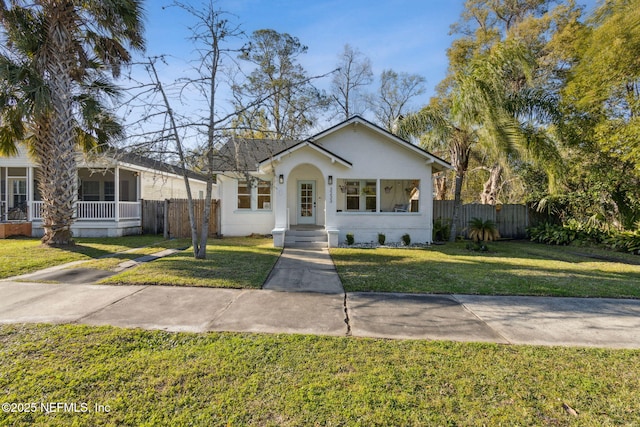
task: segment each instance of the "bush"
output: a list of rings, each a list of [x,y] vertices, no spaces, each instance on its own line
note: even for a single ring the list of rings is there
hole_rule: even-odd
[[[379,245],[383,245],[385,244],[386,238],[385,234],[379,233],[378,234],[378,241]]]
[[[574,220],[570,220],[565,225],[560,225],[545,223],[533,227],[529,227],[527,231],[532,241],[553,245],[568,245],[575,241],[585,243],[599,244],[603,242],[607,239],[608,233],[595,227],[584,224]]]
[[[450,221],[446,221],[441,218],[439,218],[434,221],[433,228],[433,237],[434,241],[442,242],[443,241],[448,241],[450,236],[450,232],[451,226]]]
[[[475,242],[483,241],[484,242],[497,240],[500,236],[496,224],[491,220],[482,220],[481,218],[473,217],[469,222],[469,237]]]
[[[605,240],[605,245],[611,249],[619,251],[628,252],[640,255],[640,230],[632,232],[630,231],[620,232],[612,235]]]
[[[531,227],[527,229],[531,241],[552,245],[567,245],[574,241],[577,237],[579,233],[575,230],[572,230],[561,225],[557,225],[549,223],[544,223],[537,226]]]
[[[407,233],[408,234],[404,234],[401,239],[405,246],[409,246],[411,243],[411,239],[409,234]]]
[[[352,233],[347,233],[346,236],[346,241],[347,245],[353,245],[355,240],[354,239],[354,234]]]

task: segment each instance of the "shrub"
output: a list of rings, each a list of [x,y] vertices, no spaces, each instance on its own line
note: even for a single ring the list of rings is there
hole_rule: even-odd
[[[386,240],[386,238],[385,234],[379,233],[378,234],[378,242],[380,245],[384,245]]]
[[[405,246],[409,246],[411,243],[411,239],[409,234],[407,233],[403,235],[401,239]]]
[[[627,252],[640,255],[640,230],[632,232],[630,231],[621,232],[613,234],[604,241],[605,245],[610,248],[614,250],[620,251]]]
[[[482,220],[481,218],[473,217],[469,222],[469,237],[475,242],[484,241],[482,242],[497,240],[500,236],[496,224],[491,220]]]
[[[527,228],[527,231],[531,240],[537,242],[552,245],[567,245],[574,241],[578,236],[578,232],[569,228],[563,227],[565,226],[548,223],[544,223],[537,226]]]
[[[598,228],[574,220],[570,220],[565,225],[560,225],[545,223],[528,228],[527,231],[532,241],[553,245],[567,245],[575,241],[586,243],[593,243],[598,244],[603,242],[607,239],[608,233]]]
[[[434,241],[448,241],[450,236],[450,232],[451,226],[450,221],[446,221],[441,218],[439,218],[434,221],[433,230],[433,237]]]
[[[353,245],[355,240],[354,239],[354,234],[352,233],[347,233],[346,236],[346,241],[347,245]]]

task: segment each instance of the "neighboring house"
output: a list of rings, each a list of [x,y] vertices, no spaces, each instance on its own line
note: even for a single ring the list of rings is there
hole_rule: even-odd
[[[181,169],[137,155],[129,154],[121,154],[116,157],[102,156],[89,160],[82,156],[78,157],[78,201],[76,207],[76,220],[71,228],[75,237],[112,237],[141,233],[141,200],[161,200],[175,198],[186,198],[186,191]],[[33,236],[42,236],[44,232],[41,219],[42,202],[37,187],[37,165],[21,146],[19,153],[16,157],[0,157],[0,221],[31,221]],[[194,198],[204,198],[206,186],[205,178],[189,171],[190,184]]]
[[[400,242],[403,234],[409,234],[412,242],[432,242],[433,190],[432,174],[452,168],[447,162],[359,117],[355,116],[308,139],[301,141],[249,140],[231,139],[220,150],[220,159],[216,169],[221,205],[221,234],[230,236],[247,235],[253,233],[272,234],[275,247],[307,239],[303,234],[291,230],[314,229],[320,233],[325,244],[331,247],[345,241],[346,233],[353,233],[357,242],[377,241],[378,232],[385,234],[387,242]]]

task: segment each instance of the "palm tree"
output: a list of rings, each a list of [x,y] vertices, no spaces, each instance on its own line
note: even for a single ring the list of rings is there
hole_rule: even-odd
[[[64,0],[6,1],[0,0],[0,18],[5,46],[0,53],[0,77],[3,101],[0,105],[0,151],[4,154],[15,154],[17,142],[26,143],[39,165],[38,187],[43,201],[44,244],[56,246],[73,244],[71,229],[77,192],[77,173],[76,156],[78,148],[103,145],[113,138],[122,135],[122,129],[103,104],[104,100],[118,94],[104,70],[110,70],[114,78],[119,75],[121,66],[132,60],[127,49],[144,49],[141,0],[116,0],[107,2],[98,0]]]
[[[524,86],[518,90],[505,86],[515,81],[523,85],[531,80],[531,72],[534,62],[522,45],[515,43],[502,43],[495,46],[487,55],[472,61],[467,69],[456,74],[451,92],[443,102],[434,102],[417,113],[409,115],[400,122],[399,132],[402,137],[419,136],[426,149],[448,149],[451,163],[455,170],[454,207],[450,240],[455,240],[458,217],[462,203],[461,194],[463,184],[474,148],[480,146],[494,154],[494,158],[502,160],[515,151],[532,153],[536,158],[552,159],[554,153],[552,144],[542,144],[549,141],[534,136],[519,120],[519,114],[533,110],[536,105],[545,106],[543,98],[534,100],[523,96],[518,97],[518,93],[531,94]],[[506,78],[517,73],[518,79]]]

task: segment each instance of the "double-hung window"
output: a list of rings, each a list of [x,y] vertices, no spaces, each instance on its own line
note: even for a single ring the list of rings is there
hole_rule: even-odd
[[[374,212],[376,211],[377,199],[376,180],[346,180],[344,184],[346,201],[346,211],[365,211]]]
[[[271,210],[271,195],[272,189],[271,182],[260,180],[253,182],[245,180],[238,180],[238,198],[237,209],[248,210]]]
[[[238,196],[237,209],[251,209],[251,187],[250,183],[246,180],[238,181]]]
[[[258,182],[257,189],[257,209],[262,210],[271,210],[271,182],[267,181],[262,181],[262,180]]]

